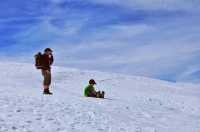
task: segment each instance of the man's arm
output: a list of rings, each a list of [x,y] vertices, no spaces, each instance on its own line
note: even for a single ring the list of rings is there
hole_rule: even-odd
[[[50,60],[50,65],[52,65],[54,61],[54,59],[53,55],[51,55]]]

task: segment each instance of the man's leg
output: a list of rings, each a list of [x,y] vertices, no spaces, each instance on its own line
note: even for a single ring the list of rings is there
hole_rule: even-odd
[[[53,94],[49,91],[49,87],[51,83],[51,72],[47,70],[43,70],[42,73],[43,71],[44,81],[43,83],[44,87],[44,94]]]
[[[43,94],[48,94],[49,92],[49,86],[48,85],[44,85],[44,89]]]

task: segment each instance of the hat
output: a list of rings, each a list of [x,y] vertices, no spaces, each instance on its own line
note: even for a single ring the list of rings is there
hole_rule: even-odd
[[[90,79],[89,84],[96,84],[95,80],[94,79]]]
[[[52,52],[54,51],[50,48],[46,48],[44,51],[44,52],[48,52],[48,51]]]

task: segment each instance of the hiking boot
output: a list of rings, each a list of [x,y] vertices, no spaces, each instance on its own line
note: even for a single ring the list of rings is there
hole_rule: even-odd
[[[102,91],[101,96],[101,98],[104,98],[105,93],[106,92]]]
[[[100,98],[101,96],[101,94],[99,90],[96,94],[96,98]]]
[[[43,93],[43,94],[47,95],[51,95],[54,94],[50,92],[49,89],[45,89]]]

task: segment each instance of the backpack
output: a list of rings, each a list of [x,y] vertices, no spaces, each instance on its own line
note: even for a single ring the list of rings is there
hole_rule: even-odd
[[[34,56],[35,60],[35,65],[36,69],[42,69],[43,67],[43,56],[41,52],[39,52]]]

